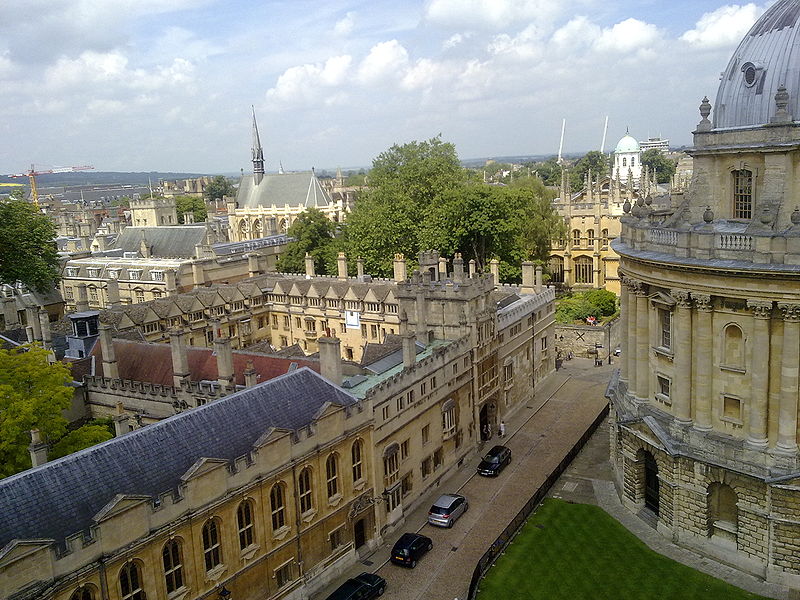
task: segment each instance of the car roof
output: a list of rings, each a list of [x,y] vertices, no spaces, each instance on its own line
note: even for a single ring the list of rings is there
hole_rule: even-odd
[[[401,545],[409,544],[418,539],[424,537],[416,533],[406,532],[398,539],[395,545]]]
[[[434,506],[440,506],[445,507],[450,505],[456,500],[464,497],[456,494],[444,494],[438,498],[434,504]]]

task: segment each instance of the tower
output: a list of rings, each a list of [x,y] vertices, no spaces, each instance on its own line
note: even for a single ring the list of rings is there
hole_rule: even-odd
[[[614,152],[612,171],[612,178],[620,181],[623,183],[627,183],[631,177],[636,181],[640,178],[641,172],[641,151],[638,141],[626,131],[626,135],[619,141]]]
[[[254,108],[255,107],[251,107],[253,116],[253,131],[252,154],[253,169],[255,182],[256,186],[260,183],[264,175],[264,164],[263,149],[261,145]]]

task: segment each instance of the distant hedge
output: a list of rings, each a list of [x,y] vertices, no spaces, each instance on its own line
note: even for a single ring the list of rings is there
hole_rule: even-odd
[[[587,317],[593,316],[600,320],[604,317],[612,317],[618,312],[617,299],[616,295],[606,290],[599,289],[583,292],[578,292],[567,295],[557,300],[556,321],[563,323],[572,323],[576,321],[585,321]]]

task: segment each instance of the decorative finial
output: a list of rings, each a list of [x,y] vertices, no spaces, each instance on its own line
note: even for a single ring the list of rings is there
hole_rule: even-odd
[[[710,206],[707,206],[707,207],[703,214],[703,219],[706,224],[709,224],[713,222],[714,218],[714,213],[710,208]]]
[[[785,86],[781,84],[778,89],[774,98],[777,110],[775,116],[769,121],[772,123],[782,123],[791,122],[792,118],[787,109],[790,100],[790,96]]]
[[[627,198],[623,204],[623,212],[628,215],[631,211],[632,206],[629,200]]]
[[[697,128],[697,131],[703,132],[711,130],[711,123],[708,118],[711,113],[712,107],[707,97],[708,96],[704,96],[699,108],[702,119]]]
[[[772,217],[770,209],[768,206],[764,206],[759,217],[761,224],[767,225],[772,222]]]
[[[651,195],[648,194],[644,202],[648,207],[651,206],[653,201]]]

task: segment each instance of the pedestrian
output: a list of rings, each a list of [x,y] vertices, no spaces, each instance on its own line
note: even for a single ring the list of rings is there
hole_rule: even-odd
[[[492,435],[492,431],[491,424],[487,424],[487,439],[491,439]]]
[[[505,425],[504,421],[501,420],[500,425],[499,423],[499,428],[498,432],[500,437],[504,437],[505,433]]]

